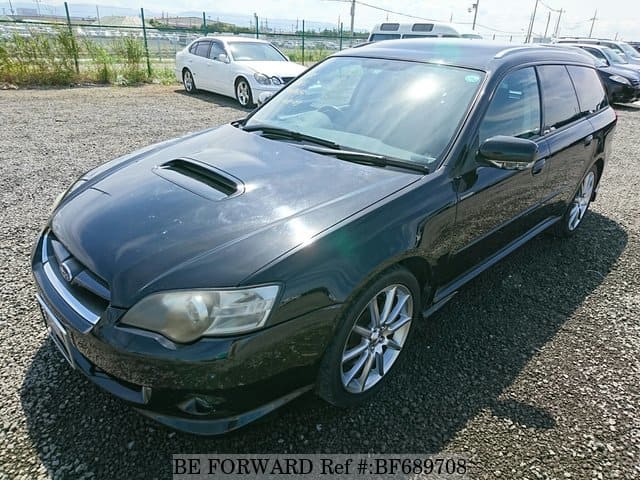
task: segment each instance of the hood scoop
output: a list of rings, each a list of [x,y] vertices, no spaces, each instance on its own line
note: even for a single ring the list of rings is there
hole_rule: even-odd
[[[172,160],[161,165],[154,167],[153,172],[165,179],[190,191],[204,198],[216,201],[242,194],[244,191],[244,185],[242,181],[224,171],[202,162],[196,160],[185,158],[181,158]]]

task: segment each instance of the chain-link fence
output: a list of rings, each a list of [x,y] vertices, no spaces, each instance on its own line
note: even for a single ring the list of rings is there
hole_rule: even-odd
[[[255,15],[242,25],[224,22],[202,11],[202,16],[172,17],[163,14],[159,17],[146,18],[144,8],[136,15],[131,15],[131,9],[122,10],[123,15],[100,13],[100,8],[96,6],[96,15],[86,15],[86,5],[75,7],[65,2],[63,7],[49,7],[49,11],[41,12],[20,9],[10,15],[0,15],[0,82],[20,84],[62,84],[85,81],[107,83],[133,83],[152,79],[169,82],[173,81],[175,54],[195,39],[204,35],[237,35],[270,40],[293,61],[308,65],[318,61],[335,52],[366,40],[366,33],[351,34],[343,31],[342,27],[330,29],[324,24],[297,20],[290,29],[269,27],[268,22]]]

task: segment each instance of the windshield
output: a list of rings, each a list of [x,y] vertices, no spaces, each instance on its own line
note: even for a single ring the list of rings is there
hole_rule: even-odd
[[[629,58],[633,58],[637,59],[640,58],[640,54],[632,47],[628,44],[624,42],[619,42],[619,44],[618,44],[622,50]]]
[[[268,43],[248,42],[229,42],[229,49],[231,52],[235,61],[286,61],[286,59],[278,50]]]
[[[346,57],[333,57],[307,72],[256,112],[245,125],[266,125],[286,129],[333,142],[343,148],[348,148],[423,164],[433,168],[452,139],[482,82],[484,74],[478,71],[441,65],[394,60]]]
[[[606,47],[602,47],[603,52],[604,52],[608,59],[610,63],[617,64],[627,64],[628,62],[627,60],[614,50],[610,48]]]

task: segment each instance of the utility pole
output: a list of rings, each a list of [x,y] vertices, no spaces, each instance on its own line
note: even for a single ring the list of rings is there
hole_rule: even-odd
[[[354,26],[355,10],[356,0],[352,0],[350,15],[351,14],[350,28],[351,38],[351,46],[353,46],[354,32]]]
[[[476,0],[476,3],[473,4],[474,11],[474,15],[472,27],[472,31],[474,31],[475,30],[476,22],[479,6],[479,0]]]
[[[558,18],[554,33],[554,37],[557,38],[559,34],[559,30],[560,22],[563,12],[563,9],[561,8],[559,12]]]
[[[540,0],[536,0],[532,14],[530,22],[529,27],[525,41],[525,43],[529,43],[531,39],[533,31],[533,30],[537,8],[539,1]]]
[[[551,11],[548,12],[548,17],[545,29],[544,35],[544,39],[546,42],[548,30],[551,18]]]
[[[591,38],[592,36],[593,31],[595,22],[597,18],[597,8],[594,14],[594,15],[595,16],[591,19],[592,21],[591,26],[588,38]]]
[[[96,11],[98,24],[100,27],[101,23],[100,18],[99,9],[98,5],[96,5]]]

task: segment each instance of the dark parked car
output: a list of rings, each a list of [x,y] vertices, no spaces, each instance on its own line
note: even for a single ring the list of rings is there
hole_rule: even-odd
[[[586,55],[568,49],[505,45],[480,41],[419,39],[375,43],[335,54],[303,74],[242,121],[172,140],[115,160],[84,175],[61,197],[37,241],[31,260],[40,302],[52,339],[69,363],[101,387],[138,408],[142,413],[174,428],[207,435],[238,428],[311,389],[336,406],[353,406],[373,397],[394,369],[415,323],[444,305],[464,284],[543,231],[551,228],[567,238],[575,233],[595,196],[610,150],[616,120],[592,62]]]
[[[561,45],[561,48],[576,48],[595,59],[598,72],[605,88],[608,98],[610,104],[617,103],[631,103],[640,99],[640,71],[634,68],[629,68],[629,65],[622,63],[610,63],[609,56],[613,59],[620,57],[609,49],[605,47],[577,44]],[[547,46],[553,47],[557,47],[559,44],[547,44]]]
[[[557,41],[558,44],[577,43],[602,46],[614,50],[615,53],[621,56],[630,63],[635,64],[640,64],[640,53],[634,48],[632,44],[622,41],[604,39],[582,38],[564,38]]]

